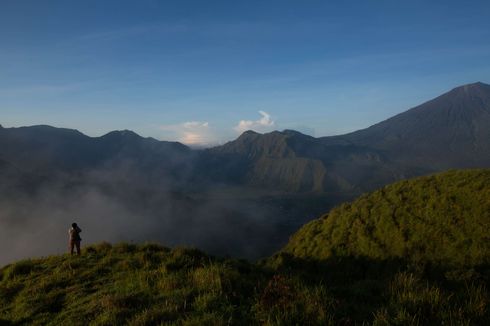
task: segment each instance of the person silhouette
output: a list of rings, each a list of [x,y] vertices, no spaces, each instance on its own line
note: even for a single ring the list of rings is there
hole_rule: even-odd
[[[73,255],[74,253],[74,249],[76,249],[77,256],[81,254],[80,243],[82,239],[81,238],[79,234],[83,231],[78,227],[77,223],[72,223],[72,227],[68,230],[69,236],[69,240],[70,254]]]

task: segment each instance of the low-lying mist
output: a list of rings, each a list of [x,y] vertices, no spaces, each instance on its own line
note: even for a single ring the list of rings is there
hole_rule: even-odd
[[[268,255],[280,248],[287,240],[289,235],[306,220],[316,217],[310,210],[296,211],[290,200],[281,195],[268,195],[249,188],[218,185],[208,188],[195,190],[188,186],[176,185],[170,177],[159,176],[158,182],[144,177],[141,172],[125,165],[89,171],[75,177],[59,176],[27,190],[21,188],[13,191],[11,187],[4,188],[0,203],[0,266],[19,259],[67,252],[68,243],[68,230],[72,222],[77,222],[82,229],[82,246],[103,241],[158,242],[167,246],[193,246],[217,255],[225,255],[254,259]],[[326,203],[320,202],[319,207],[326,208]]]

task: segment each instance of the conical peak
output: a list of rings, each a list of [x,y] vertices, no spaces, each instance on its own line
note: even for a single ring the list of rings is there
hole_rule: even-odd
[[[472,83],[460,86],[455,88],[450,92],[448,93],[468,94],[468,95],[481,93],[482,92],[490,92],[490,85],[480,82],[474,82],[476,83]]]

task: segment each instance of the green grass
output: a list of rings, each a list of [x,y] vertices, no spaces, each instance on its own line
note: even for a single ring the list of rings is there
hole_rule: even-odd
[[[172,250],[154,244],[134,245],[123,243],[114,246],[104,243],[86,248],[80,257],[67,255],[55,256],[34,260],[25,260],[0,269],[0,322],[6,324],[27,324],[118,325],[122,324],[141,325],[169,324],[182,325],[244,325],[259,324],[280,325],[322,323],[333,319],[332,299],[322,286],[304,284],[299,280],[266,267],[240,260],[220,259],[211,257],[196,249],[177,248]]]
[[[490,325],[489,295],[490,265],[488,261],[488,209],[490,172],[479,170],[453,172],[394,184],[333,210],[329,215],[307,225],[295,235],[282,252],[258,263],[212,257],[196,249],[182,248],[169,249],[155,244],[99,244],[84,248],[81,256],[62,255],[17,262],[0,269],[0,325],[354,325]]]
[[[147,325],[171,322],[182,324],[194,324],[198,321],[206,321],[210,324],[226,324],[230,321],[247,321],[249,317],[248,313],[240,308],[252,305],[254,287],[262,276],[255,271],[250,264],[232,260],[222,261],[208,256],[198,250],[178,248],[173,250],[155,245],[131,245],[122,243],[114,246],[103,244],[85,248],[84,254],[80,257],[66,255],[49,257],[43,259],[22,261],[5,267],[1,270],[0,295],[0,318],[14,323],[27,324],[47,324],[102,325],[129,324]]]
[[[173,250],[155,245],[102,244],[86,248],[81,257],[65,255],[22,261],[0,269],[0,324],[11,325],[124,325],[315,325],[362,324],[389,325],[423,324],[473,325],[490,323],[488,283],[490,267],[479,266],[466,269],[417,268],[406,262],[352,258],[338,258],[321,261],[306,260],[283,253],[269,260],[254,264],[245,261],[216,259],[194,249],[177,248]]]
[[[450,172],[399,182],[362,196],[354,202],[341,205],[319,219],[312,221],[297,232],[283,250],[296,256],[318,259],[324,259],[335,256],[361,256],[377,259],[401,258],[417,263],[428,263],[467,266],[490,263],[490,170],[463,170]]]

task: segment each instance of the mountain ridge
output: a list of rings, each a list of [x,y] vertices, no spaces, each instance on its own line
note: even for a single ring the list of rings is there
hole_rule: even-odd
[[[431,100],[364,129],[341,135],[315,138],[293,130],[274,131],[262,134],[250,130],[242,133],[239,137],[222,145],[200,150],[194,150],[178,142],[168,142],[143,137],[130,130],[113,131],[99,137],[89,137],[76,130],[41,126],[0,129],[1,158],[21,168],[33,168],[31,161],[24,156],[12,159],[5,150],[12,149],[14,154],[24,147],[23,152],[35,151],[33,157],[40,156],[47,166],[54,164],[59,168],[93,166],[110,159],[135,161],[151,169],[157,169],[158,164],[172,169],[176,175],[180,164],[188,171],[180,175],[194,175],[191,179],[207,183],[214,181],[283,190],[287,192],[363,192],[403,178],[454,168],[490,167],[490,85],[478,82],[457,87]],[[4,138],[9,134],[13,134],[11,145]],[[70,153],[68,161],[63,153]]]

